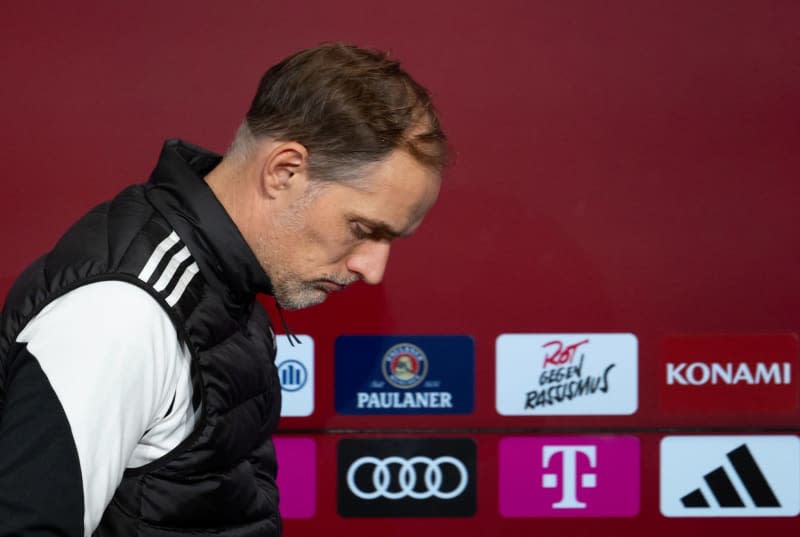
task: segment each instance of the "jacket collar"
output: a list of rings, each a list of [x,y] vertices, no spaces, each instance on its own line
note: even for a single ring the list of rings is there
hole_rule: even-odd
[[[187,246],[209,284],[226,294],[237,304],[243,306],[252,303],[256,293],[272,294],[271,282],[237,227],[203,178],[221,161],[221,156],[178,139],[165,141],[157,164],[148,184],[148,197],[166,219]]]

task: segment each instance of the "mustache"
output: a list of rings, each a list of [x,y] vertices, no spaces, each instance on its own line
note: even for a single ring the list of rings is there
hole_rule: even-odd
[[[316,281],[325,282],[330,282],[340,286],[345,287],[353,283],[357,282],[360,278],[357,276],[348,277],[344,278],[343,277],[327,276],[324,276]]]

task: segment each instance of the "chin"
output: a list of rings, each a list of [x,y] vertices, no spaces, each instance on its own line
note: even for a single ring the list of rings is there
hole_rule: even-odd
[[[322,290],[316,289],[312,291],[305,291],[301,293],[296,293],[291,296],[280,296],[276,293],[275,298],[280,307],[286,310],[298,310],[308,308],[320,304],[326,300],[328,293]]]

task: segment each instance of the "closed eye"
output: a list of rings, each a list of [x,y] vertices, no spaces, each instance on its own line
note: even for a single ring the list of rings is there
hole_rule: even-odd
[[[404,237],[411,233],[398,232],[385,223],[377,221],[367,220],[360,218],[356,220],[351,220],[351,229],[354,236],[359,240],[368,239],[378,241],[391,241],[399,237]]]
[[[353,236],[360,240],[370,238],[373,234],[373,230],[369,228],[363,224],[359,222],[351,222],[351,229]]]

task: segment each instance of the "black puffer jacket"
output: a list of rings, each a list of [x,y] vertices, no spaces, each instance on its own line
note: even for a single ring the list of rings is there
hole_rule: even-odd
[[[280,535],[275,455],[270,437],[280,413],[280,388],[274,364],[275,342],[269,319],[255,297],[258,292],[271,293],[270,282],[241,235],[202,178],[219,163],[220,157],[175,139],[166,143],[150,182],[123,190],[115,199],[94,209],[69,230],[56,247],[26,270],[9,293],[0,322],[0,406],[14,378],[18,334],[33,317],[52,300],[80,286],[102,280],[121,280],[136,284],[155,297],[173,321],[179,335],[189,346],[193,360],[194,395],[203,408],[193,433],[172,452],[147,466],[127,471],[95,534],[99,536],[170,536],[208,534],[233,537]],[[168,282],[157,283],[171,257],[185,245],[191,255],[177,267]],[[53,505],[54,517],[60,516],[61,508]],[[46,479],[46,462],[42,462],[42,479]],[[64,499],[67,505],[81,499]]]

